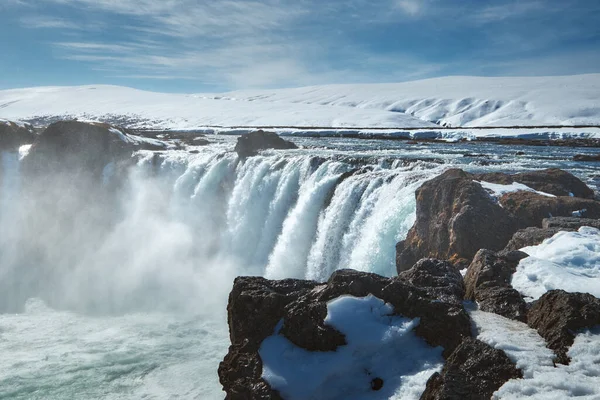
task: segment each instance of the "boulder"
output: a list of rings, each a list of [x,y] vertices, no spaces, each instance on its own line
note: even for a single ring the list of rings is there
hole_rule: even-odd
[[[600,229],[600,219],[596,219],[573,217],[554,217],[542,219],[542,228],[536,227],[530,227],[517,231],[513,236],[503,251],[511,251],[521,249],[525,247],[538,245],[546,239],[553,237],[557,233],[561,231],[575,231],[584,226],[591,226]]]
[[[600,218],[600,202],[592,199],[587,199],[563,196],[559,197],[550,197],[531,192],[523,191],[507,193],[500,197],[499,201],[502,206],[514,219],[519,229],[533,226],[536,227],[541,227],[543,219],[551,217],[569,217],[575,212],[581,213],[582,217],[595,219]]]
[[[511,238],[516,228],[515,222],[505,209],[499,206],[479,183],[475,182],[473,176],[459,169],[450,169],[439,176],[423,184],[416,192],[416,222],[409,231],[406,239],[398,244],[396,248],[397,255],[396,259],[397,271],[401,272],[411,267],[417,260],[430,257],[449,260],[453,263],[467,265],[479,249],[486,248],[493,250],[501,250]]]
[[[111,162],[130,161],[132,152],[139,149],[164,149],[158,144],[154,145],[130,134],[127,130],[103,123],[91,123],[75,121],[60,121],[50,125],[37,137],[24,161],[24,167],[28,172],[39,173],[56,173],[69,172],[88,173],[100,177],[106,165]]]
[[[427,383],[426,389],[422,395],[420,400],[456,400],[460,399],[487,400],[491,398],[493,393],[499,389],[507,380],[522,378],[522,373],[506,355],[503,351],[495,349],[481,341],[471,338],[465,338],[447,360],[442,371],[431,376]]]
[[[268,336],[274,334],[276,326],[281,323],[279,333],[299,347],[312,351],[334,351],[345,344],[345,336],[323,322],[327,314],[327,304],[330,300],[346,295],[361,297],[371,294],[392,305],[396,314],[409,318],[421,318],[414,332],[423,338],[433,347],[442,346],[447,357],[462,342],[463,338],[471,335],[470,318],[459,301],[445,302],[442,298],[453,298],[444,293],[430,290],[438,286],[458,286],[455,275],[449,275],[445,282],[442,276],[426,277],[426,269],[422,265],[418,267],[422,272],[413,271],[404,277],[386,278],[374,274],[349,270],[336,271],[326,283],[320,285],[315,282],[290,280],[274,281],[253,277],[241,277],[236,279],[229,299],[228,316],[231,344],[229,352],[219,367],[219,377],[229,399],[240,398],[273,398],[277,395],[262,378],[262,363],[258,350],[263,340]],[[426,282],[426,287],[417,287],[417,281]],[[412,278],[415,284],[408,282]]]
[[[257,130],[240,136],[238,139],[234,150],[235,150],[240,158],[245,158],[257,155],[261,150],[272,149],[295,149],[298,147],[293,143],[283,139],[275,133],[261,130]]]
[[[17,151],[20,146],[33,143],[36,137],[33,127],[29,124],[18,122],[14,122],[0,119],[0,151]]]
[[[416,192],[416,222],[409,231],[405,240],[396,245],[396,266],[399,273],[411,267],[417,260],[430,257],[448,260],[460,268],[467,266],[478,250],[483,248],[498,252],[507,245],[517,230],[530,227],[540,227],[545,217],[571,217],[575,213],[587,218],[600,218],[600,202],[593,199],[593,191],[573,175],[557,169],[553,169],[513,175],[498,173],[473,175],[458,169],[451,169],[423,184]],[[508,184],[519,181],[537,190],[544,191],[557,196],[551,197],[528,191],[509,192],[495,199],[477,181],[488,181],[500,184]],[[544,236],[550,232],[531,231],[514,240],[525,240]],[[510,247],[515,250],[516,242]]]
[[[317,282],[294,280],[271,281],[257,277],[241,277],[236,279],[229,297],[227,312],[231,345],[225,359],[220,363],[218,371],[220,381],[227,393],[227,399],[277,399],[281,397],[262,378],[262,362],[258,354],[258,350],[263,340],[273,333],[275,326],[283,316],[285,307],[302,293],[315,287]]]
[[[465,287],[463,278],[459,271],[450,262],[434,259],[422,259],[415,264],[411,269],[400,273],[399,277],[403,280],[426,291],[429,296],[450,303],[460,303],[464,300],[465,294]]]
[[[594,198],[594,192],[585,183],[570,173],[557,168],[552,168],[543,170],[527,172],[515,174],[493,173],[480,174],[476,175],[477,180],[501,184],[510,184],[516,182],[523,184],[535,190],[551,194],[557,196],[571,196],[590,199]]]
[[[583,218],[575,217],[554,217],[550,218],[547,218],[542,221],[542,228],[547,229],[558,229],[562,230],[575,231],[584,226],[588,226],[600,229],[600,219]]]
[[[513,251],[521,249],[525,247],[538,245],[546,239],[553,237],[557,233],[562,230],[559,228],[548,228],[528,227],[520,230],[515,233],[503,251]]]
[[[477,301],[481,310],[498,314],[511,319],[525,321],[527,316],[527,308],[526,303],[520,293],[511,286],[511,280],[520,259],[527,258],[527,254],[517,251],[501,255],[488,250],[482,249],[476,255],[468,268],[465,278],[466,295],[465,300]]]
[[[528,313],[527,323],[539,333],[547,342],[547,347],[553,350],[556,355],[555,363],[569,364],[570,360],[567,354],[574,341],[576,333],[583,329],[592,327],[600,324],[600,299],[586,293],[570,293],[560,290],[553,290],[546,293],[532,305]]]

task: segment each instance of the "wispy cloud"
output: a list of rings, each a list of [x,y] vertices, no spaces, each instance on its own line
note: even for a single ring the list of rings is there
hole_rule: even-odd
[[[28,16],[20,18],[20,22],[25,28],[42,29],[82,29],[81,25],[74,22],[62,18],[47,16],[40,15],[38,16]]]
[[[53,57],[91,70],[105,72],[108,78],[168,81],[177,79],[201,82],[220,88],[290,86],[345,81],[378,81],[420,78],[456,72],[475,59],[482,63],[521,57],[524,53],[542,52],[554,43],[597,35],[598,31],[574,22],[555,30],[547,19],[556,17],[563,5],[581,15],[589,14],[590,3],[580,0],[500,0],[496,2],[476,0],[453,2],[445,0],[353,0],[325,2],[318,0],[223,0],[218,1],[182,0],[0,0],[10,2],[12,9],[21,8],[24,15],[18,18],[21,25],[28,28],[47,29],[53,34],[43,41],[51,44]]]
[[[396,6],[406,14],[411,16],[415,16],[419,14],[423,11],[424,7],[424,0],[396,0]]]

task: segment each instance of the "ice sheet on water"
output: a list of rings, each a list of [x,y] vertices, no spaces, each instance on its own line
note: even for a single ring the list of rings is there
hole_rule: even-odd
[[[432,348],[412,332],[420,321],[392,315],[393,307],[372,295],[362,298],[343,296],[328,302],[328,312],[325,323],[344,333],[348,344],[340,347],[335,352],[311,352],[297,347],[277,332],[263,341],[260,350],[260,355],[263,361],[263,377],[287,399],[418,399],[425,388],[427,379],[443,366],[442,348]],[[378,377],[384,381],[384,387],[379,391],[371,390],[371,381]]]

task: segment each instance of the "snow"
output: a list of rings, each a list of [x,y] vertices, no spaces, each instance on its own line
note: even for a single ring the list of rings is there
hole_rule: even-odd
[[[533,138],[600,137],[600,130],[591,128],[533,128],[543,126],[600,125],[600,74],[554,77],[447,77],[402,83],[378,84],[327,85],[290,89],[241,91],[217,94],[163,94],[116,86],[43,87],[0,91],[0,118],[29,120],[41,117],[57,116],[96,119],[109,122],[119,121],[127,126],[160,129],[199,129],[205,127],[238,127],[243,126],[302,127],[424,128],[420,134],[450,139],[497,136]],[[509,127],[528,126],[532,131],[507,128],[496,130],[478,130],[473,127]],[[463,127],[446,131],[427,130],[441,126]]]
[[[526,191],[536,193],[544,196],[551,197],[557,197],[554,195],[543,192],[535,190],[521,183],[514,182],[508,185],[498,184],[482,181],[474,181],[481,185],[485,189],[490,192],[493,197],[498,198],[507,193],[522,191]]]
[[[114,128],[109,128],[109,132],[115,135],[122,141],[126,143],[134,144],[138,144],[145,143],[165,148],[169,147],[168,143],[156,139],[150,138],[134,135],[127,134],[118,129],[113,127]]]
[[[507,355],[523,372],[523,379],[512,379],[505,383],[494,395],[494,399],[520,399],[559,400],[576,397],[580,399],[591,400],[600,398],[600,326],[589,330],[585,330],[577,335],[575,341],[568,354],[572,358],[571,365],[553,364],[554,353],[545,346],[545,342],[534,329],[529,328],[526,324],[505,318],[496,314],[480,311],[471,305],[467,307],[471,316],[478,339],[497,349],[503,350]]]
[[[437,121],[455,126],[485,126],[560,125],[597,125],[600,120],[600,74],[545,77],[478,77],[452,76],[401,83],[317,86],[293,89],[238,91],[221,95],[238,101],[243,100],[314,104],[333,106],[344,106],[362,109],[380,109],[395,112],[403,112],[426,121]]]
[[[340,347],[335,352],[311,352],[297,347],[278,333],[280,326],[276,329],[275,334],[264,340],[259,351],[263,364],[263,378],[286,399],[349,399],[418,399],[424,390],[428,378],[435,372],[441,370],[443,364],[442,349],[429,347],[424,340],[416,336],[412,331],[420,321],[392,315],[393,307],[370,294],[363,298],[343,296],[329,302],[327,306],[328,312],[325,323],[344,333],[348,344]],[[371,382],[377,376],[385,382],[380,391],[371,390]]]
[[[549,290],[560,289],[570,292],[586,292],[600,298],[600,230],[590,227],[582,227],[576,232],[559,232],[551,238],[544,240],[540,245],[527,247],[520,249],[530,256],[520,261],[512,280],[512,286],[520,292],[527,298],[533,300],[537,299]]]

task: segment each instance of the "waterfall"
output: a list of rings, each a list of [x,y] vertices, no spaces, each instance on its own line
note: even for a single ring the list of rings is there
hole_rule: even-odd
[[[394,255],[396,242],[402,239],[414,221],[414,190],[425,180],[440,172],[440,166],[414,164],[406,166],[381,160],[357,164],[350,159],[323,158],[312,154],[266,154],[240,161],[236,155],[216,146],[193,155],[180,150],[158,153],[143,151],[136,154],[137,163],[132,167],[112,200],[104,195],[82,201],[69,199],[67,211],[60,200],[56,210],[39,210],[27,202],[29,209],[14,214],[28,220],[6,219],[11,204],[19,204],[18,156],[3,155],[1,240],[3,288],[23,279],[21,271],[27,271],[27,281],[19,283],[19,302],[38,296],[59,306],[98,310],[126,310],[130,307],[180,307],[193,299],[206,304],[206,294],[213,292],[215,283],[207,280],[208,275],[218,280],[225,294],[235,275],[260,275],[270,278],[300,278],[326,280],[335,269],[349,268],[389,275],[395,274]],[[110,188],[119,177],[112,163],[103,170],[101,187]],[[28,243],[16,259],[8,260],[6,255],[23,243]],[[71,193],[57,183],[47,182],[52,191]],[[18,238],[4,232],[16,232],[19,224],[26,226]],[[51,221],[54,215],[61,215],[70,225]],[[4,293],[1,303],[7,303],[9,294]],[[56,206],[49,202],[45,208]]]

